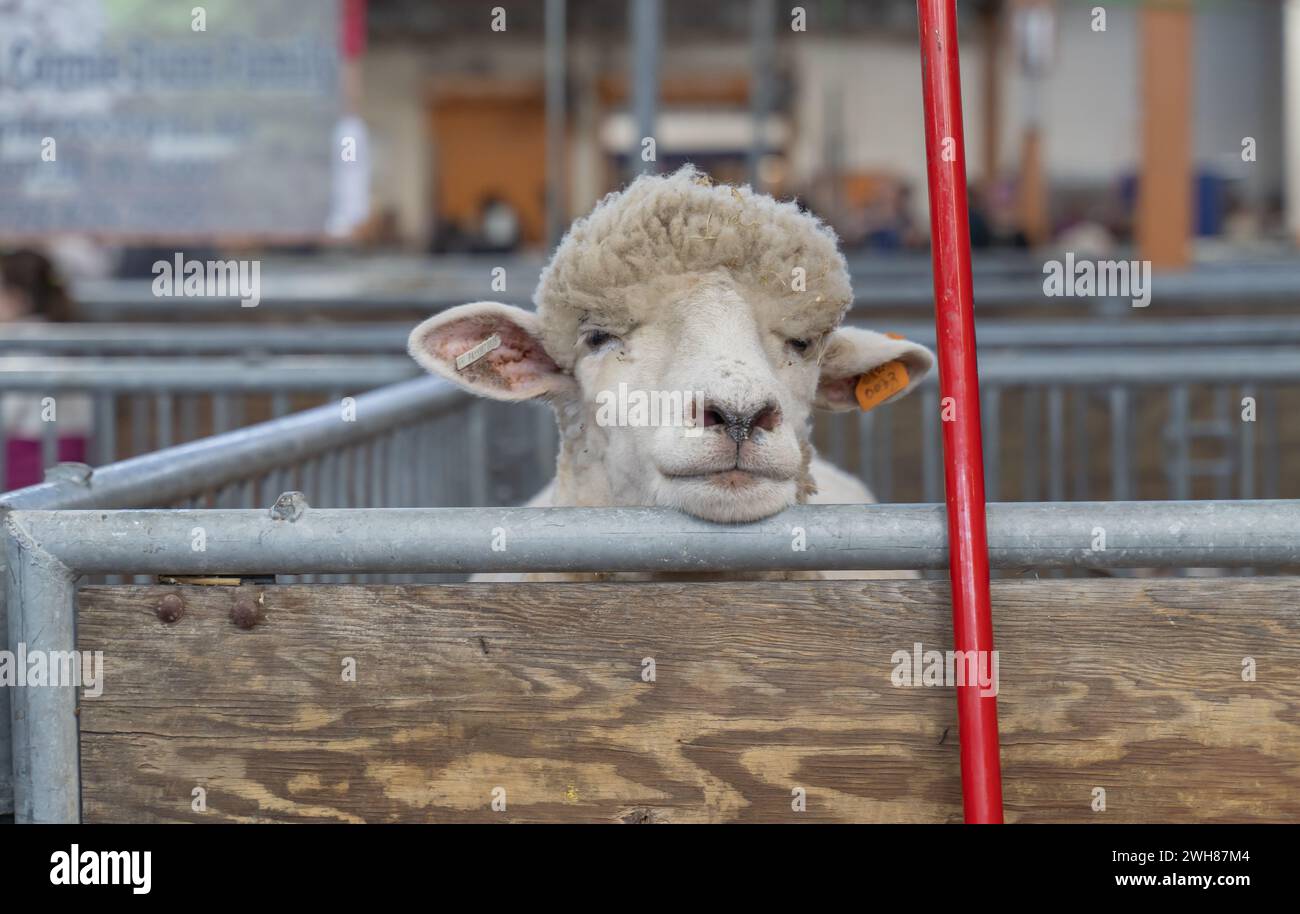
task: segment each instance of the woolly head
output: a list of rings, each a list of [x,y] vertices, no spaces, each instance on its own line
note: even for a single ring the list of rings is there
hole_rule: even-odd
[[[811,493],[809,429],[812,408],[853,409],[857,377],[884,363],[900,361],[909,380],[890,400],[909,392],[932,366],[930,352],[910,342],[840,325],[852,298],[848,272],[832,230],[797,207],[742,188],[713,184],[689,165],[669,176],[642,176],[573,225],[540,277],[534,312],[487,301],[463,305],[431,317],[412,332],[409,351],[426,368],[478,394],[505,400],[547,399],[556,409],[561,431],[556,504],[669,506],[712,521],[749,521],[777,513]]]

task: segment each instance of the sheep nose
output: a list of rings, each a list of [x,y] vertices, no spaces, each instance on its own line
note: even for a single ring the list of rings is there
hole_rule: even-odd
[[[780,411],[775,403],[768,402],[755,409],[739,410],[714,402],[705,402],[702,426],[723,425],[728,436],[738,443],[748,439],[753,428],[760,428],[766,431],[772,431],[779,426],[781,419]]]

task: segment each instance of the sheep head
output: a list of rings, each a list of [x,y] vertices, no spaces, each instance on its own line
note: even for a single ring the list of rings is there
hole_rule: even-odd
[[[423,367],[478,394],[502,400],[546,399],[557,411],[561,437],[554,504],[666,506],[709,520],[731,522],[761,519],[805,499],[815,486],[809,476],[811,411],[856,409],[854,386],[859,376],[890,361],[903,362],[909,383],[890,400],[908,393],[932,366],[931,353],[917,344],[840,324],[852,298],[847,267],[831,230],[793,205],[741,188],[712,184],[689,166],[669,176],[642,176],[574,223],[541,276],[533,312],[493,302],[477,302],[449,309],[425,321],[411,333],[410,353]]]

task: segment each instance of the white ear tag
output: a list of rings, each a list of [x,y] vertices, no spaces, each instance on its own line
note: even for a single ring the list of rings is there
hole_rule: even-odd
[[[455,362],[457,371],[462,370],[480,359],[490,352],[501,346],[502,341],[499,335],[495,333],[465,352],[457,356]]]

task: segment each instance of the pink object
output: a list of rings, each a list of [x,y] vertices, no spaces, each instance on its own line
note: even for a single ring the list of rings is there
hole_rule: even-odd
[[[6,445],[5,486],[6,491],[33,485],[43,481],[44,471],[42,456],[42,443],[39,439],[21,438],[9,438]],[[57,458],[59,462],[85,462],[88,442],[86,436],[63,436],[57,440]]]

